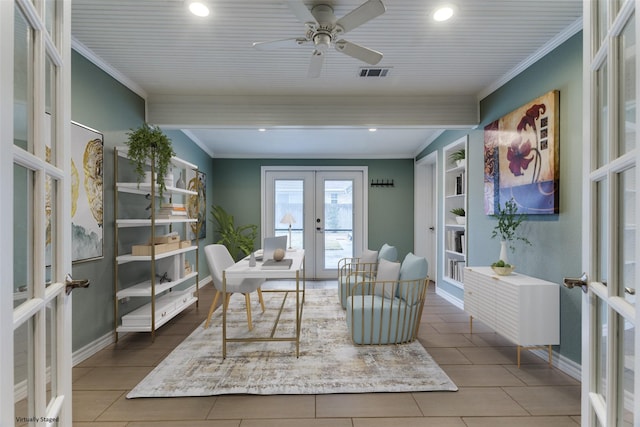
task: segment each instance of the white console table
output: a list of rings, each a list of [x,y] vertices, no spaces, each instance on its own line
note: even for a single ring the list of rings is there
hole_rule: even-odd
[[[551,366],[552,355],[551,346],[559,344],[559,285],[554,283],[516,273],[506,276],[499,276],[489,267],[466,267],[464,275],[464,309],[470,316],[470,332],[473,333],[473,321],[474,317],[517,345],[517,363],[520,367],[520,352],[522,348],[537,348],[545,346],[548,350],[549,362]]]

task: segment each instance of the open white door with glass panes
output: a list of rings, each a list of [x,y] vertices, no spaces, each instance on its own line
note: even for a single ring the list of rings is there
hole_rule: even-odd
[[[583,255],[584,275],[565,279],[565,285],[584,291],[582,307],[582,426],[629,426],[640,427],[640,334],[637,327],[640,314],[636,293],[640,270],[640,254],[637,249],[639,245],[640,203],[637,192],[640,175],[638,168],[638,62],[638,0],[584,0],[584,150]]]
[[[1,253],[0,302],[0,425],[72,426],[71,347],[71,297],[67,292],[72,286],[86,283],[71,280],[71,232],[70,89],[71,60],[70,35],[71,2],[62,0],[33,1],[27,0],[4,1],[0,2],[0,27],[2,31],[0,42],[0,142],[3,148],[0,167],[1,182],[0,203],[9,209],[2,209],[3,237],[0,241]]]
[[[262,207],[262,223],[263,237],[275,235],[290,235],[290,250],[305,249],[306,278],[327,279],[336,279],[338,259],[355,256],[366,247],[366,226],[367,222],[365,182],[366,182],[366,168],[262,167],[263,200]]]

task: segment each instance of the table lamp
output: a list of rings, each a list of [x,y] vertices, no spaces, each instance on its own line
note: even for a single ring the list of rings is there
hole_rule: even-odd
[[[279,222],[283,224],[288,224],[288,233],[289,249],[292,249],[291,242],[291,234],[292,224],[296,222],[294,218],[290,213],[286,213]]]

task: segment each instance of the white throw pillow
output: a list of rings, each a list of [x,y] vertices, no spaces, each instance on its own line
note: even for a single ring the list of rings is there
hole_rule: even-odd
[[[394,283],[384,283],[384,287],[382,283],[377,283],[373,294],[391,299],[395,298],[397,282],[399,277],[401,264],[398,262],[391,262],[385,259],[381,259],[379,262],[376,278],[376,282],[381,282],[385,281]]]
[[[378,255],[378,251],[371,250],[367,249],[365,249],[362,253],[359,258],[360,262],[365,263],[376,263],[377,261]]]

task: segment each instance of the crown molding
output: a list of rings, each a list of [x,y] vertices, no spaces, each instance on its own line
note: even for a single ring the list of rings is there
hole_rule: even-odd
[[[527,69],[570,38],[583,29],[583,19],[580,18],[570,25],[534,53],[496,81],[477,94],[477,100],[479,102],[486,97]]]
[[[76,38],[72,37],[72,49],[76,51],[103,71],[145,100],[149,97],[145,90],[132,80],[110,65],[90,49],[80,42]]]

